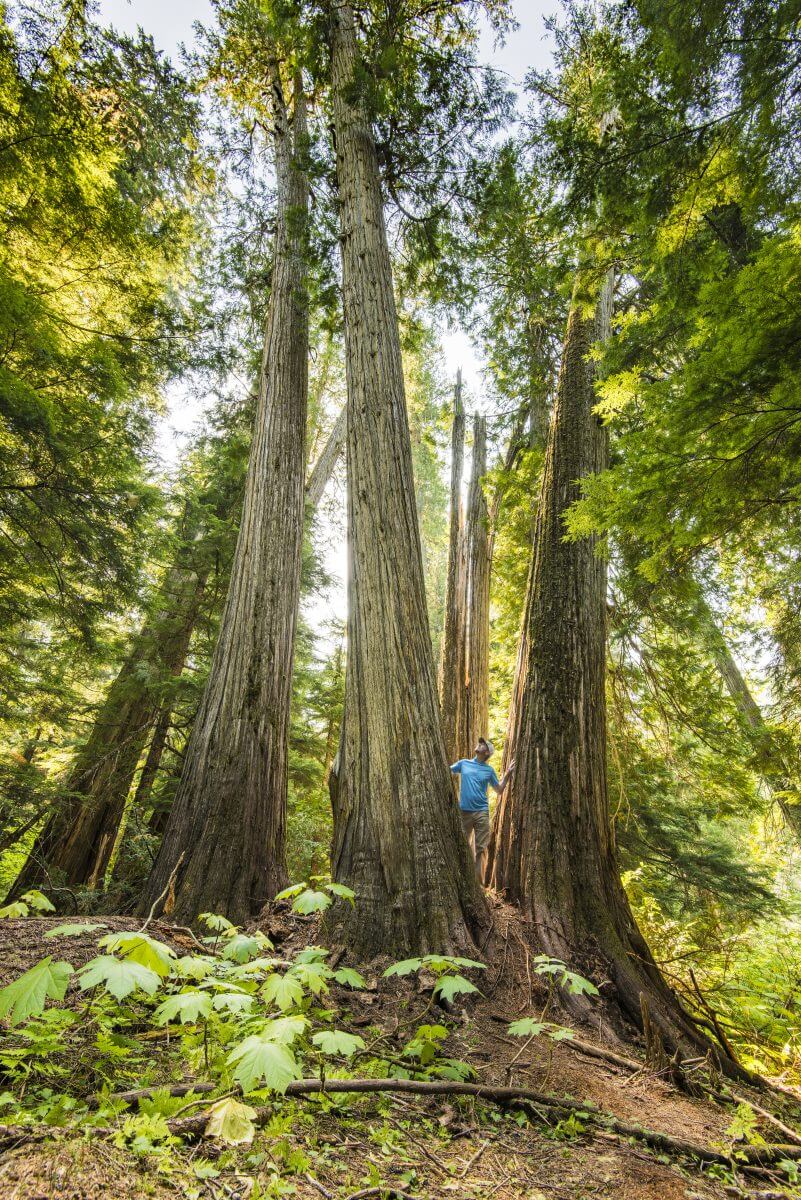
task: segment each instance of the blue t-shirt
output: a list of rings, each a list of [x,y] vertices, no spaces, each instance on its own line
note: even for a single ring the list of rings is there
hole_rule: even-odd
[[[497,790],[500,786],[496,772],[489,764],[473,759],[460,759],[450,767],[452,773],[461,775],[460,797],[459,804],[460,809],[471,812],[487,810],[489,806],[487,790],[490,783]]]

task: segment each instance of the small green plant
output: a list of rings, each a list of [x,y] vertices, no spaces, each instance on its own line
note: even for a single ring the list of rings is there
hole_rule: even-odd
[[[598,989],[592,982],[568,968],[566,964],[560,960],[547,955],[537,955],[532,958],[532,966],[536,974],[550,976],[560,986],[572,994],[598,995]]]
[[[302,915],[307,915],[327,910],[336,898],[344,899],[353,906],[355,902],[355,894],[346,886],[333,882],[327,876],[312,876],[309,882],[304,881],[287,887],[276,895],[276,900],[292,899],[292,910]]]
[[[767,1143],[757,1129],[758,1118],[754,1109],[746,1101],[737,1105],[733,1118],[725,1133],[732,1143],[741,1142],[755,1146],[763,1146]]]
[[[552,1022],[542,1021],[531,1018],[522,1018],[509,1024],[508,1031],[512,1036],[531,1039],[535,1037],[544,1036],[554,1041],[559,1041],[573,1039],[574,1033],[570,1028]]]
[[[589,1116],[588,1112],[577,1111],[572,1113],[567,1117],[559,1120],[551,1132],[551,1136],[558,1140],[574,1140],[578,1138],[585,1132],[587,1120]]]
[[[0,919],[23,918],[29,916],[32,910],[37,913],[54,912],[55,908],[49,899],[38,890],[33,889],[24,893],[19,900],[10,903],[0,908]]]
[[[433,991],[434,997],[450,1002],[458,995],[475,993],[480,990],[459,972],[463,969],[472,969],[483,970],[487,968],[484,963],[460,957],[430,954],[423,957],[403,960],[393,964],[383,972],[384,977],[405,976],[426,969],[434,974],[436,981]]]

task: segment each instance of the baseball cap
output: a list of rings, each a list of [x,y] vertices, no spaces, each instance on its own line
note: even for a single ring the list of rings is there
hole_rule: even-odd
[[[480,738],[479,740],[483,742],[487,749],[488,755],[491,756],[494,752],[494,744],[487,738]]]

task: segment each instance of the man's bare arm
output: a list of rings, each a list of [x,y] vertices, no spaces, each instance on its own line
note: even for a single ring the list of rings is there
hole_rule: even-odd
[[[503,793],[514,773],[515,766],[515,762],[514,758],[507,768],[496,790],[499,797]]]

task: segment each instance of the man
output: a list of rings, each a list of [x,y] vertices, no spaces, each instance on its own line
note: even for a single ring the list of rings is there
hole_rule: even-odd
[[[462,827],[470,844],[471,840],[479,878],[483,880],[486,858],[490,837],[488,786],[492,785],[499,796],[503,793],[514,771],[514,760],[510,764],[500,782],[494,769],[487,762],[494,752],[493,742],[480,737],[472,759],[462,759],[451,765],[450,771],[461,776],[459,805]]]

